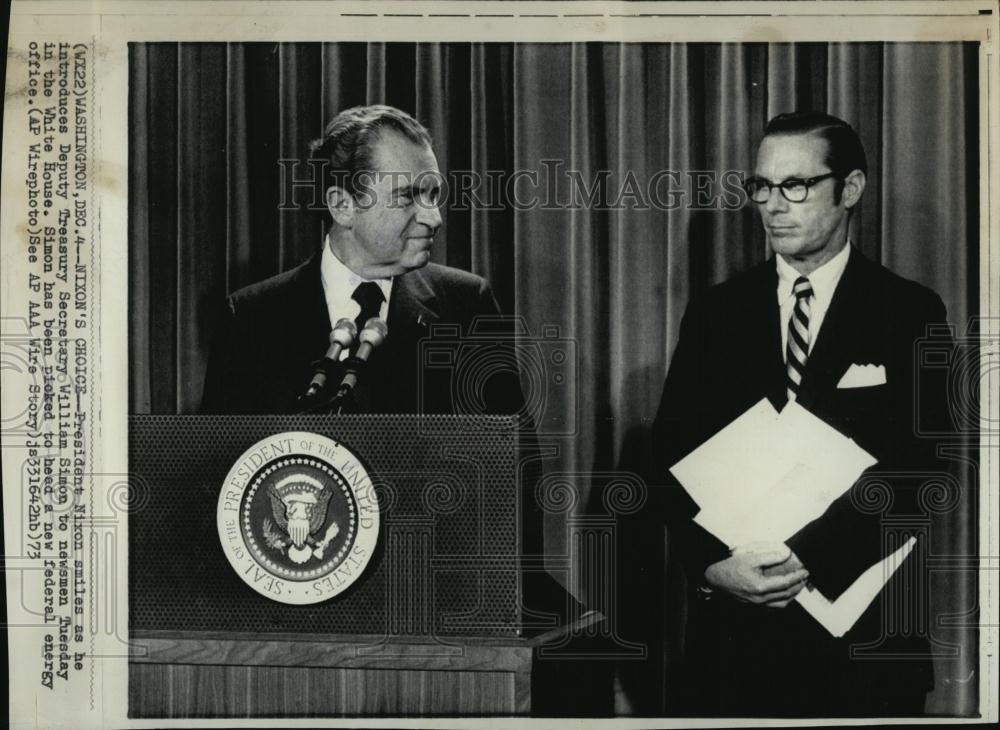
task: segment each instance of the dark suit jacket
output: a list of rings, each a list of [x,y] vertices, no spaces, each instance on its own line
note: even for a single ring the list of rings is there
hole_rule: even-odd
[[[233,293],[228,299],[218,325],[206,375],[201,412],[223,414],[293,412],[312,375],[311,365],[326,353],[331,326],[320,277],[320,254],[296,268]],[[461,412],[453,405],[452,370],[447,367],[422,368],[419,341],[431,334],[432,325],[456,325],[458,335],[467,336],[474,317],[501,313],[486,280],[469,273],[433,263],[395,278],[387,316],[388,338],[372,355],[358,391],[359,412],[404,413],[444,413]],[[522,401],[498,399],[503,403],[489,412],[498,413],[516,412]],[[515,371],[503,386],[493,383],[494,389],[520,393]],[[437,340],[435,348],[457,348],[458,338]]]
[[[927,373],[916,374],[916,346],[931,325],[946,321],[942,300],[930,290],[895,275],[853,249],[808,360],[797,401],[874,455],[879,461],[854,488],[788,542],[810,572],[810,581],[833,601],[865,570],[890,552],[883,537],[885,519],[917,511],[916,492],[927,473],[941,472],[932,441],[915,436],[915,398],[920,398],[921,413],[939,425],[945,414],[944,388]],[[869,668],[887,669],[887,664],[850,658],[850,646],[868,642],[908,656],[899,691],[913,686],[922,699],[930,675],[926,638],[910,635],[887,636],[883,601],[877,601],[844,639],[835,640],[794,602],[784,609],[766,609],[740,603],[718,592],[705,601],[692,596],[688,636],[688,665],[706,686],[690,688],[720,714],[775,710],[769,714],[822,714],[822,697],[836,697],[833,714],[893,713],[877,690],[856,706],[837,692],[866,692],[852,684]],[[692,587],[702,582],[706,566],[728,556],[728,548],[690,520],[698,508],[665,470],[765,396],[779,411],[786,402],[775,263],[770,260],[692,300],[685,314],[654,427],[655,442],[662,451],[671,539]],[[856,389],[837,388],[840,379],[853,363],[885,365],[886,384]],[[760,683],[779,676],[795,688],[776,703]],[[892,509],[879,511],[877,494],[880,489],[891,491]],[[912,611],[921,598],[909,592],[906,606],[892,605],[889,612]],[[819,668],[828,680],[812,675],[807,668]],[[891,684],[893,674],[881,674]]]
[[[500,318],[500,309],[485,279],[464,271],[431,263],[394,279],[387,317],[388,338],[372,355],[357,389],[356,413],[519,415],[519,443],[523,454],[536,451],[532,419],[521,390],[515,347],[516,324],[509,318]],[[207,371],[201,409],[204,414],[277,414],[299,411],[298,397],[306,390],[313,373],[312,364],[326,352],[332,327],[321,282],[319,253],[299,267],[238,291],[227,298],[217,329]],[[522,498],[523,546],[526,553],[541,552],[542,515],[532,499]],[[550,603],[545,577],[531,576],[525,588],[530,606]],[[537,459],[523,470],[525,496],[533,493]],[[475,318],[486,317],[474,326]]]

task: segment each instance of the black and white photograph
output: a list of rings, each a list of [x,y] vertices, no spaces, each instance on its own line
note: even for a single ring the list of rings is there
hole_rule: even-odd
[[[975,608],[972,582],[932,571],[939,557],[971,550],[975,513],[962,460],[943,457],[938,445],[964,446],[941,357],[966,357],[948,323],[966,325],[977,304],[977,61],[972,44],[414,44],[155,44],[130,47],[130,395],[133,414],[199,414],[194,418],[133,420],[131,463],[148,464],[157,506],[130,522],[131,628],[155,639],[160,628],[174,641],[131,667],[130,701],[137,716],[162,713],[520,714],[546,705],[523,679],[405,659],[360,661],[314,670],[305,687],[292,669],[317,657],[297,651],[296,634],[331,634],[332,652],[374,641],[382,654],[397,640],[475,651],[492,638],[536,638],[527,573],[546,571],[581,603],[559,617],[572,640],[573,619],[600,614],[589,660],[565,645],[561,678],[576,677],[557,714],[793,717],[958,715],[975,702],[953,683],[975,664],[975,637],[936,626],[935,616]],[[240,538],[219,548],[214,508],[221,483],[243,483],[292,458],[267,433],[311,430],[345,443],[370,468],[386,541],[394,524],[427,521],[426,545],[377,554],[341,597],[336,591],[338,556],[316,559],[336,504],[314,506],[317,487],[276,471],[260,482],[275,506],[249,509],[247,494],[232,496]],[[504,454],[506,440],[462,419],[512,414],[534,442]],[[239,677],[232,672],[266,631],[282,635],[281,653]],[[289,591],[333,571],[333,586],[291,608]],[[235,632],[212,652],[178,653],[202,632]],[[262,453],[243,475],[224,475],[241,453],[263,438]],[[848,591],[874,565],[883,587],[861,599]],[[238,548],[256,556],[235,576],[221,553]],[[401,414],[447,414],[453,418],[425,426]],[[296,499],[312,516],[295,539]],[[537,646],[532,665],[542,675],[548,655]],[[688,456],[690,483],[671,469]],[[515,540],[493,544],[490,523]],[[187,704],[163,689],[181,683]]]
[[[997,347],[993,203],[997,60],[987,35],[997,19],[962,2],[953,33],[892,33],[895,14],[875,3],[856,3],[857,38],[843,36],[843,3],[776,3],[772,27],[746,10],[749,31],[735,40],[700,23],[692,3],[594,3],[289,3],[304,16],[288,21],[277,3],[260,3],[257,19],[189,9],[190,36],[164,21],[102,18],[118,44],[113,64],[97,45],[30,42],[5,126],[24,136],[27,163],[4,152],[5,213],[25,214],[17,250],[5,223],[3,251],[29,295],[5,301],[4,484],[19,484],[23,506],[4,489],[9,625],[41,640],[43,688],[88,684],[92,712],[107,669],[121,724],[500,720],[549,726],[569,718],[677,727],[777,722],[984,721],[995,717],[994,505]],[[94,100],[112,87],[121,104],[104,111]],[[24,201],[7,202],[10,179],[27,186]],[[344,23],[319,41],[318,23]]]

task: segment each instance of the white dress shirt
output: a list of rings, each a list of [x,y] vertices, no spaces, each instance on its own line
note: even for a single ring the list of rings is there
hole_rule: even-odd
[[[851,244],[849,240],[846,245],[831,259],[813,271],[807,277],[813,290],[813,295],[809,301],[809,352],[811,352],[818,338],[821,326],[837,286],[844,271],[850,254]],[[794,283],[801,275],[779,254],[775,256],[778,276],[777,296],[780,314],[780,324],[782,343],[782,356],[787,362],[787,342],[789,321],[793,312],[796,298],[793,292]]]
[[[321,281],[332,328],[340,318],[356,319],[361,310],[360,304],[351,297],[356,289],[361,283],[372,281],[380,287],[384,298],[380,308],[379,315],[383,320],[387,319],[389,301],[392,290],[393,278],[387,278],[368,280],[353,272],[332,253],[328,236],[324,242],[320,265]],[[347,358],[348,353],[347,349],[341,353],[341,359]]]

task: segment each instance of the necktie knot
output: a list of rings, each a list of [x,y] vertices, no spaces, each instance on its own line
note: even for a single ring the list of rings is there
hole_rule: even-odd
[[[801,276],[795,282],[793,288],[793,292],[797,299],[801,299],[810,297],[814,294],[810,283],[807,277]]]
[[[351,297],[360,305],[361,309],[359,314],[355,321],[359,332],[363,329],[365,323],[368,319],[379,316],[381,305],[385,298],[379,285],[373,282],[365,282],[358,285]]]

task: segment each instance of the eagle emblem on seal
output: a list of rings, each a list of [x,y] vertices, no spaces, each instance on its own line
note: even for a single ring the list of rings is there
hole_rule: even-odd
[[[262,523],[263,536],[268,547],[288,556],[294,563],[303,564],[313,558],[322,559],[327,546],[341,531],[336,519],[331,519],[325,530],[328,508],[332,493],[322,482],[306,474],[296,473],[285,477],[268,487],[267,492],[270,499],[273,521],[265,517]]]

